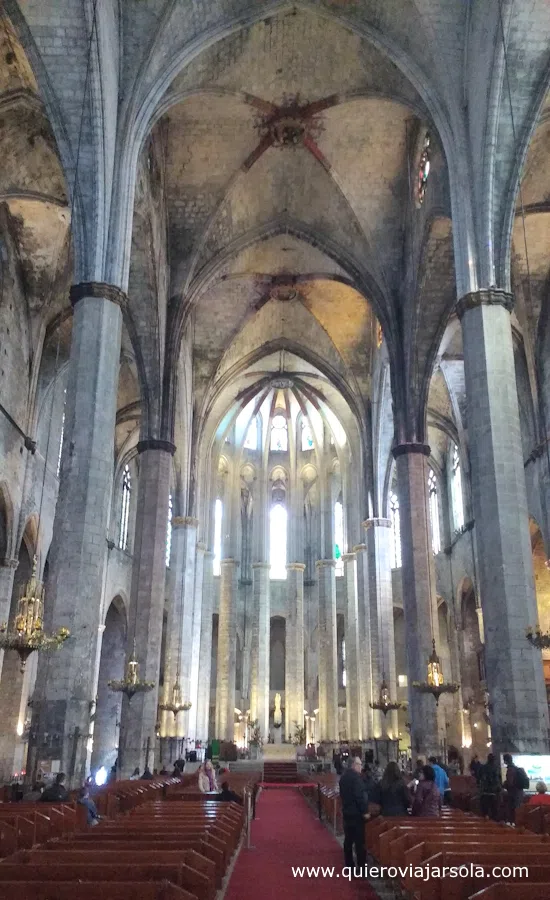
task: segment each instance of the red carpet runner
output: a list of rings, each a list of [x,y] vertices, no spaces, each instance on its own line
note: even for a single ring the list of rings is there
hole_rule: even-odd
[[[366,881],[348,883],[342,875],[343,851],[324,825],[320,823],[298,790],[284,789],[263,791],[257,804],[256,821],[252,823],[251,848],[242,847],[227,889],[225,900],[305,900],[328,900],[337,896],[339,900],[376,900],[376,895]],[[323,878],[320,872],[316,877],[293,877],[292,867],[334,867],[334,876]]]

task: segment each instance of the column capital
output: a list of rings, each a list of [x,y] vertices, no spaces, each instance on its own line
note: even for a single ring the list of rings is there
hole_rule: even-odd
[[[172,519],[172,528],[189,527],[198,527],[199,521],[197,518],[187,516],[185,517],[177,516]]]
[[[322,559],[316,561],[316,568],[329,567],[335,567],[337,562],[333,559]]]
[[[357,555],[359,553],[367,550],[367,546],[365,543],[361,543],[356,545],[352,548],[353,552]]]
[[[138,442],[137,447],[138,455],[148,450],[160,450],[168,453],[173,456],[175,453],[177,448],[171,442],[164,440],[150,437]]]
[[[19,559],[9,558],[4,558],[0,560],[0,566],[4,568],[18,569],[17,568],[19,564]]]
[[[342,559],[344,562],[351,562],[356,561],[357,557],[357,553],[354,551],[353,551],[342,554]]]
[[[392,523],[391,519],[378,517],[366,520],[362,524],[366,531],[371,528],[380,527],[392,528]]]
[[[251,568],[254,569],[270,569],[271,567],[270,563],[266,562],[255,562],[257,563],[252,563]]]
[[[82,299],[90,297],[106,300],[116,304],[123,310],[127,306],[129,301],[128,296],[122,289],[117,286],[100,282],[84,282],[71,286],[70,292],[70,302],[73,307]]]
[[[297,562],[293,562],[286,565],[286,570],[305,571],[306,566],[305,565],[305,564]]]
[[[512,311],[514,304],[513,295],[505,290],[494,287],[469,293],[458,300],[455,309],[458,318],[461,321],[466,311],[484,306],[503,306],[508,312]]]
[[[423,443],[413,442],[408,442],[396,445],[392,449],[392,454],[395,460],[396,459],[401,456],[409,454],[421,454],[426,456],[430,456],[431,449],[429,445]]]
[[[221,559],[220,564],[222,566],[232,566],[237,567],[241,564],[240,563],[237,559],[233,558],[231,558]]]

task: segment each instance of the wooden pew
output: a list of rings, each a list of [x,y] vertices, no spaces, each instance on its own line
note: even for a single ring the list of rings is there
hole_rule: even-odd
[[[83,864],[62,864],[53,856],[51,864],[39,864],[29,863],[25,865],[11,864],[6,861],[0,864],[0,889],[3,881],[14,882],[18,881],[43,883],[48,882],[90,881],[111,883],[119,881],[150,882],[169,881],[193,893],[198,900],[214,900],[216,893],[215,884],[201,873],[184,863],[169,864],[151,863],[143,863],[139,860],[127,865],[116,862],[108,864],[92,859]],[[101,890],[97,896],[103,895]]]
[[[0,859],[10,856],[17,851],[17,833],[14,827],[4,822],[0,822]]]
[[[446,867],[458,869],[462,866],[481,866],[487,874],[485,878],[470,876],[456,878],[447,875],[425,881],[407,875],[403,882],[404,889],[419,900],[467,900],[471,895],[483,887],[494,883],[497,879],[489,874],[494,867],[527,867],[529,875],[528,879],[512,874],[506,881],[517,883],[545,882],[550,879],[550,855],[545,858],[539,854],[511,849],[509,852],[486,852],[481,850],[476,853],[446,852],[437,854],[425,860],[424,865],[432,870],[437,869],[441,871]]]
[[[520,885],[516,883],[506,883],[500,882],[490,886],[470,896],[469,900],[547,900],[550,896],[550,879],[547,883],[537,884],[532,884],[524,883]]]
[[[404,852],[404,865],[418,866],[423,864],[425,860],[439,852],[449,852],[474,853],[479,850],[481,842],[484,850],[492,852],[510,848],[510,850],[519,849],[528,852],[530,848],[541,854],[546,852],[547,845],[523,839],[522,836],[517,836],[518,840],[509,840],[503,841],[500,837],[495,840],[483,839],[482,843],[478,838],[470,841],[466,838],[445,839],[439,840],[434,837],[424,840]]]
[[[3,882],[2,886],[6,897],[13,897],[19,900],[77,900],[98,900],[98,896],[103,900],[197,900],[196,895],[176,886],[169,882],[116,882],[109,884],[98,882],[88,882],[79,884],[75,887],[75,881],[63,882],[48,882],[42,883],[18,881],[14,882]]]
[[[506,846],[518,843],[540,845],[541,841],[539,837],[533,834],[518,834],[501,826],[495,831],[476,828],[459,830],[451,828],[422,828],[418,829],[413,826],[392,829],[381,835],[379,860],[382,865],[405,865],[407,858],[410,862],[408,851],[415,847],[417,851],[416,861],[420,853],[431,855],[427,848],[444,843],[455,843],[460,846],[465,843],[488,846],[496,844]]]

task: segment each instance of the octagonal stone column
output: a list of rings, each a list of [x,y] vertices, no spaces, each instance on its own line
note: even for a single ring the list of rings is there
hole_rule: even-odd
[[[357,626],[359,647],[358,668],[360,683],[360,716],[362,739],[373,737],[373,711],[369,705],[372,700],[371,632],[371,621],[367,546],[363,543],[355,546],[353,550],[356,556],[358,622]]]
[[[428,482],[427,459],[431,450],[427,445],[412,443],[397,446],[393,449],[397,472],[402,560],[403,601],[406,637],[406,647],[409,705],[409,716],[411,724],[411,746],[413,755],[437,755],[441,752],[436,702],[432,696],[419,694],[412,686],[413,681],[426,682],[427,662],[432,650],[432,638],[438,643],[438,623],[428,504]],[[446,678],[450,678],[450,673],[443,673]]]
[[[504,291],[492,288],[465,295],[457,304],[457,313],[462,323],[473,505],[478,556],[478,584],[484,623],[486,676],[491,706],[491,732],[495,752],[548,753],[548,709],[540,651],[533,649],[525,639],[526,628],[538,620],[529,529],[510,314],[513,303],[512,296]]]
[[[13,591],[15,572],[19,564],[19,559],[4,558],[0,562],[0,624],[8,622]],[[4,650],[0,650],[0,676],[1,678],[4,654]]]
[[[252,590],[253,599],[252,620],[251,675],[251,689],[250,693],[252,722],[257,720],[263,740],[267,741],[269,730],[269,683],[270,661],[270,564],[266,562],[252,563],[252,577],[253,581]]]
[[[148,739],[150,748],[149,765],[153,766],[156,732],[162,629],[165,596],[167,519],[172,458],[176,448],[166,441],[149,438],[138,443],[139,465],[137,515],[133,559],[131,597],[128,636],[127,660],[132,652],[134,635],[140,679],[153,682],[155,686],[152,691],[135,695],[131,702],[124,695],[121,714],[119,767],[122,777],[129,777],[135,768],[143,769],[146,761],[146,748]]]
[[[318,585],[318,658],[319,696],[319,739],[331,742],[338,741],[339,737],[338,718],[338,686],[336,598],[335,559],[323,559],[316,562]]]
[[[301,728],[304,723],[304,579],[305,563],[289,563],[287,567],[287,604],[286,639],[285,703],[286,734],[294,737],[297,726]]]
[[[354,552],[343,554],[346,605],[345,626],[346,672],[346,708],[348,740],[362,740],[361,703],[361,680],[359,674],[359,641],[358,618],[357,575],[357,556]]]
[[[200,662],[197,703],[197,719],[196,728],[197,738],[203,742],[209,739],[210,707],[211,677],[213,610],[213,568],[214,552],[206,550],[204,554],[202,590],[202,601],[200,647]]]
[[[238,580],[237,575],[239,563],[236,559],[221,559],[218,640],[216,702],[216,738],[228,741],[234,741],[236,656],[236,613],[238,590]]]

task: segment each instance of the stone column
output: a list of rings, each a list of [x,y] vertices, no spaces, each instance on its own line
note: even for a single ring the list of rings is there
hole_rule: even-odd
[[[347,731],[349,740],[360,740],[362,734],[361,711],[361,686],[359,674],[359,643],[358,620],[357,575],[357,558],[355,553],[343,553],[346,604],[345,627],[346,673],[346,699]]]
[[[0,561],[0,624],[7,623],[9,619],[15,572],[19,564],[19,559],[6,558]],[[4,654],[4,651],[0,650],[0,675],[1,677]]]
[[[213,562],[214,554],[210,551],[204,551],[202,590],[202,605],[200,643],[200,665],[197,704],[197,719],[196,728],[197,738],[202,741],[207,741],[209,737],[211,674],[212,644],[213,589]]]
[[[222,559],[221,564],[219,611],[216,701],[216,737],[222,740],[233,741],[234,736],[236,657],[236,613],[238,590],[237,572],[239,563],[234,559]]]
[[[336,586],[335,581],[335,559],[323,559],[316,562],[318,585],[319,613],[318,632],[319,705],[319,739],[327,741],[338,741],[338,681],[337,658]]]
[[[396,699],[397,691],[391,565],[391,519],[375,518],[365,521],[366,536],[369,570],[370,617],[371,625],[371,650],[373,681],[373,697],[377,700],[382,682],[385,678],[392,700]],[[398,735],[397,712],[390,712],[385,716],[378,711],[372,711],[375,737],[379,728],[381,736],[396,739]]]
[[[373,711],[370,706],[372,699],[371,635],[371,624],[369,591],[368,558],[366,543],[354,546],[353,551],[356,555],[357,590],[358,606],[358,618],[357,623],[359,652],[358,665],[360,684],[360,722],[363,741],[373,736]]]
[[[172,457],[176,447],[165,441],[149,438],[138,443],[139,463],[137,516],[134,546],[127,657],[132,653],[134,638],[141,680],[154,682],[155,686],[152,691],[135,695],[131,702],[123,696],[120,733],[120,769],[123,778],[128,777],[137,766],[141,771],[146,763],[146,748],[148,739],[150,748],[149,765],[153,765],[155,747],[163,614],[165,597],[167,516]]]
[[[197,711],[200,670],[202,607],[204,562],[206,545],[202,543],[196,544],[193,619],[192,642],[190,676],[190,687],[189,698],[193,705],[189,712],[188,736],[193,740],[199,738],[197,731]]]
[[[411,745],[413,757],[419,755],[437,755],[441,752],[438,728],[437,707],[433,696],[419,694],[412,686],[413,681],[425,682],[427,675],[427,662],[432,650],[432,641],[435,636],[437,650],[438,624],[428,504],[428,480],[427,460],[430,450],[427,445],[411,443],[397,446],[393,450],[397,470],[402,561],[403,600],[406,637],[406,649],[409,702],[409,719],[411,723]],[[449,673],[444,673],[444,677],[449,678]]]
[[[269,685],[270,663],[270,564],[266,562],[252,563],[253,593],[252,614],[251,683],[250,697],[251,705],[251,720],[257,720],[263,740],[267,741],[269,730]]]
[[[178,676],[182,694],[182,700],[194,702],[191,693],[191,679],[193,636],[193,622],[195,599],[195,571],[198,521],[196,518],[179,516],[172,519],[172,541],[171,564],[174,570],[174,591],[168,619],[168,629],[167,640],[169,647],[169,663],[165,670],[164,689],[164,702],[171,702],[173,688]],[[175,718],[171,712],[165,714],[166,731],[170,736],[181,737],[189,735],[190,711],[181,713]]]
[[[91,709],[96,689],[94,678],[106,554],[106,536],[110,510],[113,470],[113,452],[122,319],[121,307],[128,299],[120,289],[107,284],[90,283],[73,286],[71,297],[74,309],[67,393],[63,462],[49,560],[48,595],[46,599],[46,628],[68,627],[72,636],[58,653],[41,655],[34,700],[32,732],[37,735],[30,749],[30,773],[41,759],[58,760],[60,767],[69,777],[72,786],[84,781],[89,754],[87,748]]]
[[[478,554],[478,584],[484,623],[486,676],[491,706],[491,728],[494,752],[548,753],[548,710],[540,651],[531,648],[525,637],[525,629],[538,620],[531,551],[510,316],[512,297],[503,291],[493,288],[465,295],[456,306],[462,324],[474,519]]]
[[[294,737],[297,726],[302,728],[304,724],[304,579],[305,564],[301,563],[289,563],[287,567],[287,600],[286,645],[285,695],[285,716],[286,734]]]

